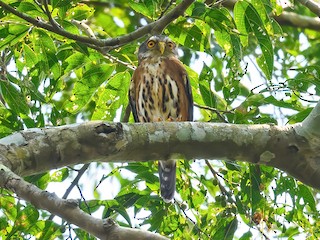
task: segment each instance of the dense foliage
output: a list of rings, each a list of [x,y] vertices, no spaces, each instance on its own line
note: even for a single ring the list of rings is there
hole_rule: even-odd
[[[197,121],[220,122],[243,124],[291,124],[302,121],[308,114],[320,95],[320,33],[314,30],[282,25],[272,18],[287,11],[306,16],[314,16],[305,6],[295,4],[284,10],[277,1],[261,0],[237,1],[234,6],[224,5],[224,1],[196,1],[188,8],[183,17],[179,17],[165,28],[164,33],[180,45],[181,60],[187,67],[193,90]],[[159,191],[156,163],[112,164],[92,163],[82,177],[75,182],[73,192],[80,200],[82,209],[100,218],[112,217],[124,226],[137,227],[160,233],[175,239],[250,239],[254,236],[316,239],[320,238],[319,205],[319,196],[318,192],[300,183],[285,173],[270,167],[220,161],[190,161],[180,160],[177,175],[177,192],[175,204],[165,204],[158,195]],[[2,8],[0,12],[0,91],[0,136],[3,137],[21,129],[63,125],[82,121],[95,120],[117,121],[126,120],[128,100],[127,95],[130,78],[137,63],[136,48],[146,36],[127,44],[106,50],[76,39],[71,39],[28,22]],[[129,33],[156,20],[178,5],[181,1],[150,0],[110,1],[77,1],[51,0],[48,5],[39,1],[25,1],[5,0],[13,9],[41,22],[52,22],[47,13],[59,27],[75,35],[88,36],[88,25],[97,39],[113,38]],[[16,198],[10,191],[1,190],[0,205],[0,235],[2,239],[28,239],[34,237],[38,239],[94,239],[81,229],[53,217],[47,212],[36,209],[30,204]],[[87,165],[61,169],[25,178],[41,188],[56,192],[58,187],[67,190],[71,181],[87,169]],[[85,19],[85,25],[79,24]],[[134,122],[131,115],[129,121]]]

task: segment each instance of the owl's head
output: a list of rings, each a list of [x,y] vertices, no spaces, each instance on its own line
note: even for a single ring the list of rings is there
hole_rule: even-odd
[[[166,36],[162,35],[155,35],[157,36],[152,36],[149,38],[143,43],[141,45],[139,49],[138,56],[139,61],[143,60],[142,59],[151,57],[152,58],[166,57],[177,56],[177,50],[176,45],[171,39]]]

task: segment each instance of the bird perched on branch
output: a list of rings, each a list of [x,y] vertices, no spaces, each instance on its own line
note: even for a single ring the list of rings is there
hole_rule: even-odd
[[[193,121],[193,99],[190,84],[186,70],[178,58],[176,44],[166,36],[160,35],[157,36],[152,36],[143,43],[141,45],[138,52],[138,59],[139,63],[137,68],[134,72],[131,82],[129,93],[129,99],[135,122],[181,121]],[[176,161],[171,159],[166,161],[159,161],[158,165],[159,177],[160,181],[161,195],[165,202],[170,202],[174,196],[176,185]]]

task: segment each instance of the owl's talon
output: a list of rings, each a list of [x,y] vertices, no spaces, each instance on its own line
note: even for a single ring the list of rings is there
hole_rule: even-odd
[[[170,117],[166,120],[169,122],[173,122],[175,120],[171,117]]]
[[[154,117],[153,120],[153,122],[159,122],[163,121],[161,117]]]

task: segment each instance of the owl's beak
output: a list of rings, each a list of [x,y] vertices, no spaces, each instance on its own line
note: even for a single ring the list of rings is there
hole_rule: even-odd
[[[166,44],[165,42],[158,42],[159,48],[159,50],[161,54],[162,56],[165,50]]]

